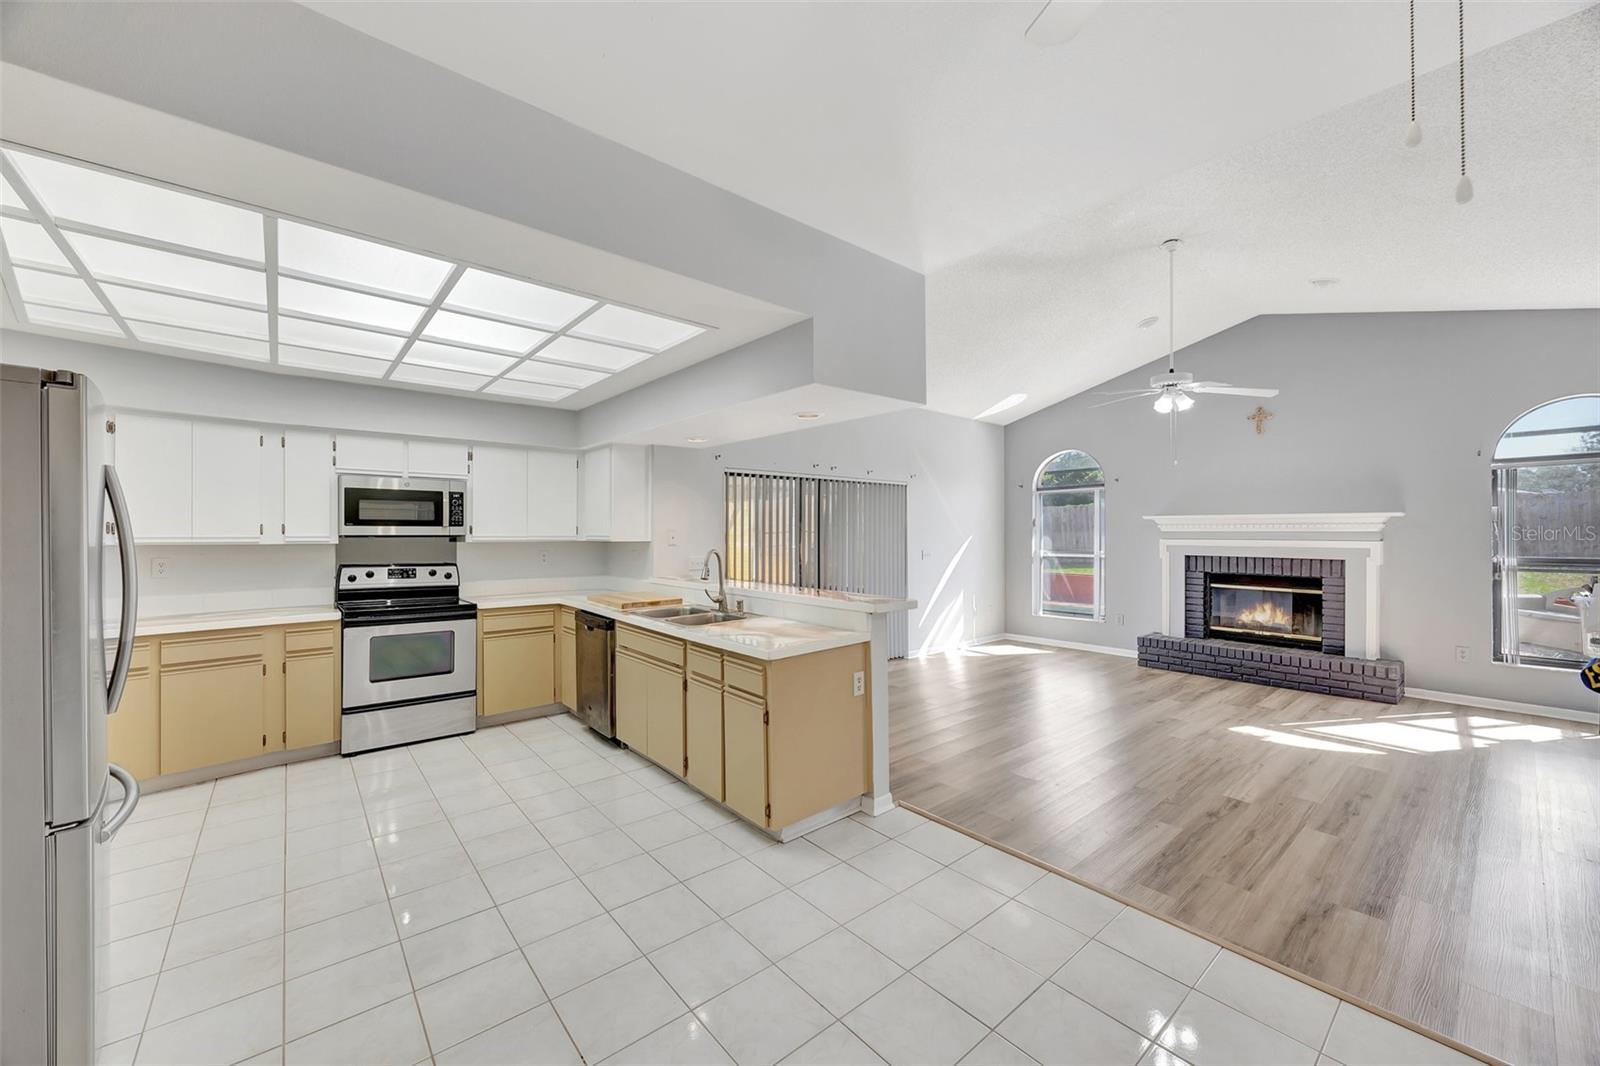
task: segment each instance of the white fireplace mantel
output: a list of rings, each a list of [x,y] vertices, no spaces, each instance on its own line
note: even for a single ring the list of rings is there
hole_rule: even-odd
[[[1183,636],[1183,571],[1187,554],[1323,558],[1339,558],[1347,561],[1346,585],[1349,607],[1346,619],[1346,655],[1367,659],[1380,658],[1379,627],[1380,580],[1384,529],[1389,521],[1404,516],[1404,512],[1330,512],[1322,513],[1152,515],[1143,516],[1158,525],[1162,579],[1162,631],[1169,636]]]

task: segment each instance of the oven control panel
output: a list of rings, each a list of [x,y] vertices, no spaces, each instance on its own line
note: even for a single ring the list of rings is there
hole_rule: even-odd
[[[454,491],[448,493],[448,526],[452,528],[463,528],[465,524],[465,493]]]
[[[457,567],[452,563],[428,564],[347,564],[339,566],[337,574],[337,589],[348,590],[387,588],[393,589],[456,588],[460,582]]]

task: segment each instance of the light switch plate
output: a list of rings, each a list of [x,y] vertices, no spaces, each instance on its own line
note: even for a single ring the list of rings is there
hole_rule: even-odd
[[[858,697],[864,695],[864,672],[860,671],[856,671],[853,675],[853,695]]]

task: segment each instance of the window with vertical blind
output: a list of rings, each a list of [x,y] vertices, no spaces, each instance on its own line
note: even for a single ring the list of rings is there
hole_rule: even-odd
[[[886,596],[906,596],[906,485],[889,483],[728,470],[725,475],[727,577],[732,580]],[[908,638],[905,612],[898,612],[890,618],[890,657],[904,657]]]

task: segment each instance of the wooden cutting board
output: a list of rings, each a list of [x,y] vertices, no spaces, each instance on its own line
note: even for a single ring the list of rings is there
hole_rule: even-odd
[[[629,593],[609,592],[592,594],[588,597],[592,602],[618,610],[631,610],[650,607],[682,604],[682,596],[663,595],[641,592]]]

